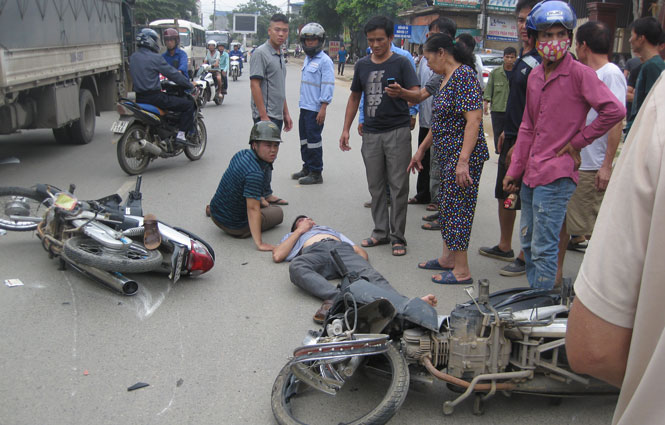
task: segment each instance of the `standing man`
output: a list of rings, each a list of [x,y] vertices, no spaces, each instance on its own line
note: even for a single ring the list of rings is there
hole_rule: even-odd
[[[562,1],[552,0],[538,3],[527,17],[527,30],[536,36],[538,53],[543,57],[543,63],[535,68],[528,81],[526,105],[515,148],[503,184],[505,191],[514,193],[519,190],[522,206],[520,238],[525,257],[527,278],[531,287],[550,290],[554,287],[557,268],[558,244],[568,201],[575,189],[578,178],[577,168],[580,150],[608,131],[625,117],[625,108],[592,69],[574,60],[568,52],[576,22],[576,16],[571,6]],[[599,114],[590,125],[586,125],[586,115],[592,107]]]
[[[646,17],[635,20],[631,26],[631,35],[630,40],[631,50],[639,56],[642,62],[635,86],[632,107],[628,119],[626,130],[628,133],[640,108],[651,88],[661,73],[665,68],[665,61],[660,57],[658,47],[663,32],[660,23],[653,17]]]
[[[228,82],[229,60],[229,54],[225,51],[225,47],[223,43],[219,43],[217,46],[218,52],[220,53],[219,64],[219,69],[221,73],[222,85],[222,94],[225,95],[227,94]]]
[[[261,121],[271,121],[277,125],[280,130],[290,131],[293,124],[288,109],[285,91],[286,65],[281,54],[281,47],[288,35],[288,17],[278,12],[271,17],[268,29],[269,39],[255,50],[250,59],[250,80],[252,116],[254,123]],[[280,205],[288,205],[286,201],[271,194],[266,201]],[[266,178],[266,190],[272,192],[270,185],[272,174],[272,164]]]
[[[585,241],[592,233],[601,204],[612,173],[613,162],[622,134],[622,122],[618,122],[611,130],[582,149],[578,184],[568,204],[566,217],[562,231],[559,249],[559,262],[556,280],[557,285],[562,279],[564,257],[568,246],[574,246]],[[589,21],[577,29],[576,38],[576,51],[579,61],[597,72],[598,77],[612,92],[620,102],[625,103],[627,87],[625,77],[619,68],[608,60],[612,45],[610,29],[603,22]],[[586,124],[591,124],[598,114],[592,109],[587,115]],[[570,240],[569,234],[580,235]]]
[[[179,70],[185,77],[189,77],[188,70],[188,56],[183,50],[179,48],[179,34],[176,28],[166,28],[163,33],[164,43],[167,49],[167,51],[162,55],[168,64]]]
[[[511,262],[499,270],[499,274],[506,276],[519,276],[526,272],[524,254],[521,250],[516,259],[512,247],[512,241],[516,212],[519,208],[519,200],[515,209],[508,209],[504,207],[504,203],[509,194],[503,190],[503,182],[508,166],[509,159],[516,141],[523,116],[526,102],[527,82],[531,71],[543,61],[537,51],[535,35],[528,32],[526,25],[527,17],[539,0],[520,0],[516,6],[518,32],[522,42],[522,48],[519,59],[515,63],[509,82],[509,93],[506,107],[505,120],[503,124],[503,134],[499,134],[497,149],[500,154],[498,162],[495,190],[495,197],[498,202],[498,213],[500,232],[499,243],[492,247],[481,247],[478,253],[485,256]]]
[[[281,141],[279,128],[273,123],[269,121],[261,121],[254,125],[250,134],[249,141],[251,149],[245,149],[235,154],[221,179],[215,194],[206,209],[206,213],[219,228],[229,235],[240,238],[252,237],[259,251],[272,251],[275,246],[262,242],[262,232],[274,227],[283,221],[283,213],[281,207],[266,203],[264,187],[265,175],[276,158]]]
[[[302,171],[292,174],[292,179],[296,179],[303,185],[319,184],[323,182],[321,173],[323,168],[322,155],[322,132],[328,105],[332,100],[334,88],[334,65],[329,56],[322,51],[325,40],[325,29],[317,23],[309,23],[302,28],[300,35],[300,40],[306,55],[302,70],[299,107],[300,105],[299,130],[300,134],[301,156],[303,163]]]
[[[338,52],[338,74],[343,76],[344,69],[347,58],[347,52],[344,44],[343,42],[340,49]]]
[[[491,103],[491,120],[494,138],[495,153],[499,154],[498,145],[499,137],[503,131],[505,118],[505,114],[509,91],[509,81],[516,58],[517,53],[514,47],[507,47],[503,53],[503,66],[495,68],[490,74],[487,85],[483,94],[484,100],[484,114],[488,116]]]
[[[419,82],[413,68],[408,59],[391,51],[394,25],[393,21],[383,16],[377,16],[370,19],[365,26],[364,31],[373,53],[357,62],[345,115],[344,125],[340,140],[340,150],[349,151],[349,131],[359,105],[361,96],[365,95],[364,110],[363,142],[361,150],[366,169],[369,190],[372,198],[371,207],[374,226],[371,236],[362,242],[362,247],[370,247],[391,242],[393,256],[406,255],[406,241],[404,235],[406,221],[408,194],[408,177],[407,168],[411,155],[410,130],[411,120],[408,102],[416,103],[420,102]],[[385,193],[387,183],[390,189],[392,206],[389,210]]]

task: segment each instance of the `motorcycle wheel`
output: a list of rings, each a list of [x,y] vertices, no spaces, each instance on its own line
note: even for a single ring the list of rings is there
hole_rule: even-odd
[[[342,388],[336,395],[332,396],[311,388],[294,376],[288,363],[279,374],[272,388],[271,403],[273,414],[280,425],[313,424],[340,424],[359,425],[384,424],[391,419],[404,402],[409,388],[409,376],[407,363],[403,356],[391,345],[388,351],[382,354],[367,357],[351,378],[347,378]],[[381,374],[389,374],[391,382],[387,386],[384,380],[373,374],[368,377],[368,372],[379,369]],[[310,362],[309,366],[314,369],[324,366],[324,362]]]
[[[129,175],[135,175],[139,174],[145,170],[151,160],[151,156],[142,149],[139,144],[139,140],[147,138],[146,129],[142,124],[134,123],[125,132],[118,143],[117,150],[117,156],[120,167]]]
[[[127,250],[113,250],[86,236],[78,236],[66,240],[64,244],[64,253],[66,257],[76,262],[103,270],[108,271],[135,273],[146,272],[154,270],[160,267],[162,262],[162,254],[156,250],[150,251],[138,243],[132,243]]]
[[[232,75],[232,77],[233,81],[237,81],[238,77],[237,72],[234,72]]]
[[[203,108],[211,99],[210,100],[211,95],[210,88],[207,88],[204,93],[201,107]]]
[[[9,231],[30,231],[35,230],[39,224],[31,220],[27,221],[18,220],[10,218],[10,216],[33,217],[37,217],[41,218],[47,207],[44,202],[47,198],[34,190],[17,187],[0,187],[0,228]]]
[[[197,118],[196,122],[197,130],[197,138],[190,141],[198,144],[200,146],[194,147],[186,146],[184,150],[185,154],[190,160],[194,161],[200,159],[203,155],[207,145],[207,131],[204,123],[202,118]]]

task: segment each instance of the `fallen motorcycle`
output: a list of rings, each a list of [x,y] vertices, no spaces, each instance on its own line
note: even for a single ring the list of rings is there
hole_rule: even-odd
[[[443,401],[443,413],[448,416],[465,399],[474,396],[473,414],[483,414],[484,402],[499,392],[555,396],[581,396],[615,394],[617,389],[596,379],[573,372],[568,366],[565,353],[565,336],[568,311],[573,294],[569,280],[560,293],[522,288],[504,290],[490,294],[488,281],[480,280],[478,298],[473,298],[473,287],[464,288],[471,300],[458,306],[447,316],[438,316],[431,306],[405,301],[357,276],[349,275],[340,259],[335,257],[337,265],[344,274],[340,288],[341,292],[328,314],[322,330],[310,332],[280,372],[273,386],[271,402],[273,414],[280,424],[332,423],[337,424],[385,424],[400,409],[409,389],[410,378],[417,382],[443,380],[452,391],[460,393],[454,400]]]
[[[26,231],[37,230],[37,235],[50,258],[59,258],[61,270],[68,266],[124,295],[134,295],[138,289],[138,283],[121,273],[166,272],[174,284],[183,275],[194,276],[207,272],[214,266],[214,251],[205,241],[188,231],[162,222],[156,223],[162,241],[157,250],[149,250],[143,245],[144,221],[142,207],[141,176],[137,176],[135,189],[130,191],[125,203],[117,193],[94,201],[79,201],[73,195],[75,186],[71,185],[67,192],[50,185],[40,184],[30,189],[14,187],[0,188],[0,228],[11,231]]]
[[[146,169],[150,162],[157,158],[169,158],[177,156],[184,152],[191,161],[199,160],[204,154],[207,144],[207,132],[200,109],[199,103],[195,100],[199,93],[191,94],[185,92],[183,88],[168,80],[161,81],[162,89],[169,94],[188,98],[192,102],[196,103],[194,130],[187,136],[187,145],[182,145],[175,142],[178,131],[179,113],[161,110],[153,105],[133,102],[127,99],[121,99],[116,107],[121,118],[112,124],[111,131],[119,136],[112,141],[117,144],[117,156],[119,164],[124,171],[133,176],[141,173]]]

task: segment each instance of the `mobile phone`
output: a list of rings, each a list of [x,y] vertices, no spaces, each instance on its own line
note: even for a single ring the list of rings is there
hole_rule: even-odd
[[[388,86],[392,84],[395,84],[396,82],[395,78],[391,77],[389,79],[388,77],[386,81]]]

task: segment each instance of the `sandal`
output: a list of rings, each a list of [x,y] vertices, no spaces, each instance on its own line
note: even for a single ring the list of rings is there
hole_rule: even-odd
[[[424,221],[433,222],[438,220],[439,215],[437,212],[436,214],[426,215],[422,217],[423,222]]]
[[[147,214],[144,218],[143,224],[144,230],[144,245],[146,249],[150,250],[154,250],[158,248],[161,244],[161,235],[159,231],[157,219],[155,215],[151,214]]]
[[[458,280],[451,271],[445,271],[440,274],[438,279],[432,276],[432,282],[439,284],[464,284],[468,285],[473,284],[473,279],[471,278],[463,280]]]
[[[393,242],[392,243],[392,255],[395,256],[403,256],[407,253],[407,249],[405,244],[401,242],[395,241]]]
[[[289,203],[285,200],[281,198],[277,198],[271,201],[267,201],[272,205],[278,205],[282,206],[289,205]]]
[[[441,224],[435,221],[431,221],[433,222],[427,222],[421,225],[421,228],[425,230],[436,230],[440,231],[441,229]]]
[[[361,241],[361,246],[365,248],[370,247],[387,244],[390,242],[390,239],[386,237],[387,238],[377,240],[371,237],[365,239]]]
[[[436,270],[449,271],[453,269],[454,268],[445,267],[441,266],[437,258],[434,259],[426,261],[428,262],[418,264],[418,268],[422,269],[431,270]]]
[[[437,211],[438,209],[438,205],[433,203],[431,203],[427,205],[426,210],[429,211]]]
[[[420,199],[416,196],[413,197],[408,199],[408,204],[425,204],[428,202],[425,202]]]

